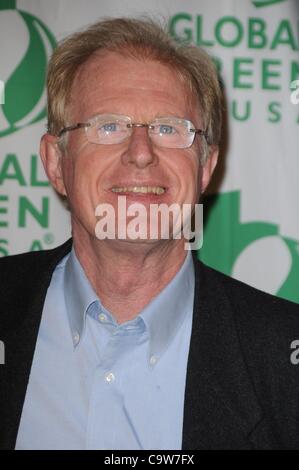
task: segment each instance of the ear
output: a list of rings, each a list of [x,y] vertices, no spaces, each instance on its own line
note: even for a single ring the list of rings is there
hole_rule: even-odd
[[[56,137],[47,133],[42,136],[40,147],[40,154],[43,165],[46,173],[50,182],[56,191],[61,195],[66,196],[66,191],[64,183],[61,165],[62,153],[58,146],[57,137]]]
[[[209,148],[209,153],[208,157],[202,168],[201,193],[202,192],[203,193],[206,189],[209,183],[215,168],[218,160],[219,148],[217,145],[210,145]]]

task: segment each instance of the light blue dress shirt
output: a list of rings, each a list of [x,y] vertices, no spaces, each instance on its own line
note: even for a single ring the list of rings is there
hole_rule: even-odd
[[[137,317],[119,325],[110,313],[104,308],[88,280],[73,250],[56,266],[46,297],[17,439],[16,449],[107,449],[111,450],[134,449],[181,449],[182,439],[185,383],[192,322],[194,290],[194,269],[190,250],[180,270],[167,286],[151,301]]]

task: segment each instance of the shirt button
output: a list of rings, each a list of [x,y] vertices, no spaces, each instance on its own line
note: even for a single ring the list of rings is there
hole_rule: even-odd
[[[105,314],[102,313],[98,315],[98,318],[100,322],[103,322],[107,320],[107,318]]]
[[[106,382],[111,383],[115,380],[115,375],[111,372],[105,374],[105,378]]]
[[[157,356],[153,355],[152,355],[149,360],[150,364],[151,366],[152,364],[152,366],[156,364],[158,359]]]
[[[79,333],[77,332],[76,331],[73,335],[73,340],[76,345],[79,343],[80,337]]]

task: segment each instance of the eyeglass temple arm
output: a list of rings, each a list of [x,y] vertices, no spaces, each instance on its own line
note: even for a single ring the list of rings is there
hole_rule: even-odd
[[[198,134],[204,136],[207,142],[208,142],[208,132],[201,129],[196,129],[193,128],[189,130],[193,132],[196,134]]]
[[[70,131],[85,127],[88,127],[92,124],[88,123],[78,123],[72,126],[64,127],[58,134],[59,139],[64,133]]]

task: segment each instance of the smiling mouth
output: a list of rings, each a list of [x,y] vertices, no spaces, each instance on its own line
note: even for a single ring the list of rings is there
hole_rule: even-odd
[[[166,190],[164,187],[160,186],[131,186],[127,187],[114,187],[110,190],[115,193],[134,193],[149,194],[153,194],[160,195],[164,194]]]

